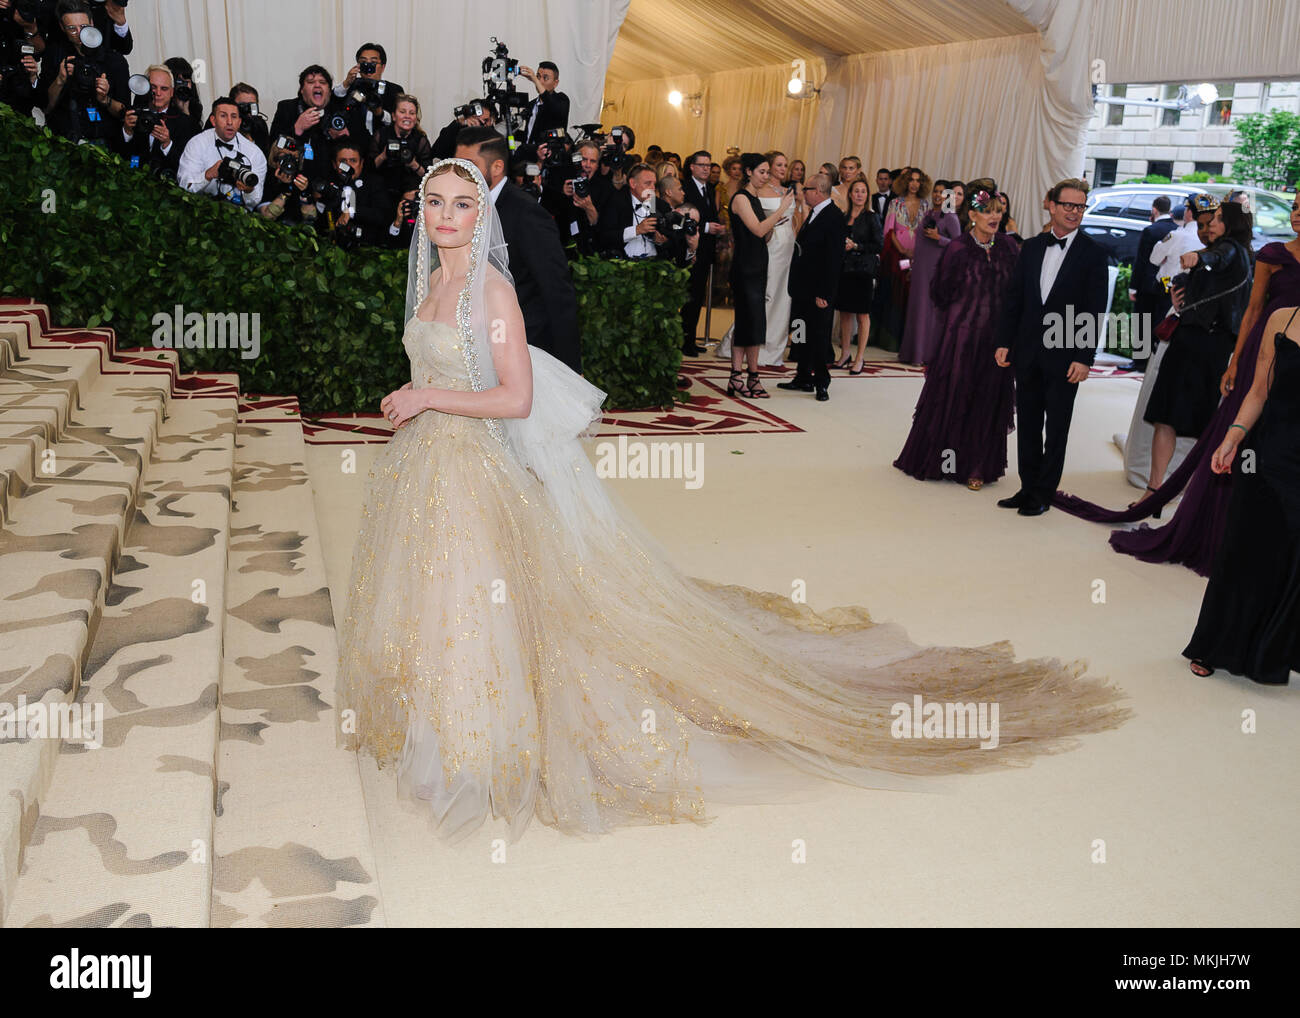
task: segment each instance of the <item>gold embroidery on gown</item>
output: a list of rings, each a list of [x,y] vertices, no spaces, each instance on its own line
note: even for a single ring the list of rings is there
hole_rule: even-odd
[[[470,833],[489,815],[507,819],[516,838],[532,817],[572,834],[600,833],[625,824],[708,820],[704,803],[714,796],[760,802],[782,790],[783,775],[838,779],[870,787],[899,787],[901,775],[939,775],[1026,763],[1034,755],[1073,747],[1072,736],[1114,727],[1128,716],[1114,687],[1053,660],[1016,661],[1006,642],[979,648],[919,648],[896,626],[874,624],[861,607],[815,613],[785,597],[683,577],[628,514],[620,518],[617,539],[577,555],[540,483],[490,434],[486,420],[425,411],[395,433],[372,468],[352,569],[350,606],[341,630],[337,707],[356,711],[356,731],[341,741],[398,768],[403,790],[429,803],[440,834],[453,839]],[[999,746],[981,750],[978,739],[894,738],[892,707],[919,694],[928,702],[983,702],[999,704]],[[404,336],[415,386],[471,390],[456,329],[412,318]]]

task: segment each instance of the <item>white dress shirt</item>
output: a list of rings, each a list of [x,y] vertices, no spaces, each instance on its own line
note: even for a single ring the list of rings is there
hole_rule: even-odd
[[[186,146],[180,158],[177,175],[178,184],[188,191],[230,199],[232,193],[238,194],[238,203],[251,211],[260,204],[266,177],[267,164],[265,157],[257,146],[242,134],[237,133],[230,143],[219,143],[215,129],[210,128],[194,136]],[[209,167],[223,158],[234,156],[236,152],[243,156],[253,172],[258,175],[258,182],[249,193],[240,192],[232,185],[221,183],[216,179],[207,180],[205,175]]]
[[[509,177],[504,176],[489,190],[490,199],[494,207],[498,198]]]
[[[1042,265],[1040,271],[1040,299],[1045,303],[1050,293],[1068,251],[1077,236],[1077,229],[1065,236],[1065,247],[1053,243],[1044,253]],[[1049,232],[1049,236],[1058,239],[1054,228]]]
[[[1182,254],[1202,250],[1203,246],[1198,235],[1196,222],[1193,220],[1172,231],[1155,244],[1149,257],[1150,262],[1156,266],[1156,279],[1171,278],[1182,271],[1180,261]]]
[[[624,252],[630,258],[637,257],[654,256],[657,250],[653,238],[653,233],[636,234],[636,227],[644,220],[655,215],[655,195],[652,193],[643,200],[637,199],[633,194],[633,224],[623,230]]]
[[[803,225],[803,228],[807,228],[813,221],[822,208],[834,199],[828,196],[812,208],[808,218]]]

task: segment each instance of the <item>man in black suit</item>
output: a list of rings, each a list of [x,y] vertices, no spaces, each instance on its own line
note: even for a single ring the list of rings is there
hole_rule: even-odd
[[[1171,299],[1156,276],[1156,270],[1149,257],[1156,244],[1179,226],[1170,216],[1171,200],[1166,196],[1160,195],[1153,200],[1151,214],[1152,224],[1143,230],[1133,265],[1130,287],[1130,297],[1137,313],[1151,316],[1146,320],[1158,324],[1167,314],[1171,306]],[[1149,358],[1134,356],[1133,363],[1137,369],[1144,370]]]
[[[794,330],[802,329],[803,341],[795,344],[797,368],[793,381],[778,383],[778,388],[799,391],[815,391],[818,402],[828,400],[829,363],[833,357],[831,335],[834,300],[846,247],[847,227],[844,215],[832,200],[832,186],[826,174],[817,174],[804,185],[803,195],[810,212],[796,238],[795,253],[790,267],[788,291],[792,299],[791,313]]]
[[[1003,508],[1016,508],[1021,516],[1037,516],[1047,511],[1062,477],[1071,417],[1079,383],[1086,379],[1096,354],[1097,337],[1103,335],[1108,285],[1108,260],[1103,248],[1080,230],[1089,185],[1081,179],[1068,179],[1058,182],[1048,194],[1051,228],[1032,237],[1023,244],[1010,282],[996,357],[999,366],[1015,370],[1020,491],[996,503]],[[984,191],[966,195],[973,208]],[[1091,329],[1086,332],[1079,324],[1090,319]]]
[[[628,171],[628,187],[613,191],[599,212],[597,231],[598,250],[602,255],[632,259],[657,257],[659,245],[666,243],[666,238],[657,231],[655,170],[646,163],[638,163]]]
[[[876,171],[875,178],[878,190],[871,196],[871,206],[881,222],[884,222],[889,203],[894,197],[892,189],[892,179],[889,169],[881,168]]]
[[[189,118],[173,104],[173,74],[164,64],[149,67],[147,74],[150,85],[150,94],[145,109],[132,108],[124,112],[122,128],[110,137],[109,148],[142,167],[170,179],[176,178],[181,155],[192,136]],[[152,123],[148,130],[140,129],[141,116],[147,109]]]
[[[526,328],[527,341],[551,354],[577,372],[581,372],[581,346],[578,332],[576,295],[559,233],[551,216],[532,198],[506,179],[510,153],[506,139],[491,127],[466,128],[460,136],[455,156],[472,161],[484,175],[498,214],[509,253],[511,271]]]
[[[709,271],[715,260],[717,236],[725,231],[719,219],[714,186],[708,182],[712,164],[711,153],[701,150],[692,154],[687,161],[688,176],[683,181],[684,199],[696,208],[700,217],[700,238],[690,275],[688,300],[682,311],[683,339],[683,353],[697,356],[705,351],[698,345],[696,336],[701,309],[705,303]]]
[[[302,173],[315,180],[328,172],[329,157],[333,142],[327,116],[333,100],[332,77],[322,65],[313,64],[303,69],[299,76],[300,90],[296,96],[279,102],[270,126],[270,136],[273,140],[281,135],[294,138],[302,163]]]
[[[547,131],[557,128],[567,130],[570,102],[566,94],[558,91],[558,66],[550,61],[542,61],[535,72],[528,66],[520,66],[520,75],[530,81],[538,89],[538,95],[529,108],[529,116],[526,124],[523,144],[536,146],[543,138]]]

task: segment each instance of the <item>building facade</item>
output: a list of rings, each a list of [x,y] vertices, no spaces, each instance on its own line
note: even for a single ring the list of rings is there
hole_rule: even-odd
[[[1250,113],[1280,110],[1300,113],[1300,82],[1215,82],[1220,98],[1214,103],[1193,111],[1097,103],[1087,131],[1085,173],[1093,186],[1105,186],[1158,173],[1177,183],[1184,174],[1207,172],[1214,181],[1232,181],[1232,151],[1237,141],[1232,119]],[[1170,100],[1177,97],[1179,85],[1104,85],[1100,94],[1137,100]]]

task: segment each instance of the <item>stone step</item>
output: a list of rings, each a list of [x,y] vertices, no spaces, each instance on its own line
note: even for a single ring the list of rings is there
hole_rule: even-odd
[[[11,753],[3,772],[11,775],[25,761],[27,782],[21,789],[21,871],[2,917],[6,926],[207,926],[209,919],[214,811],[219,800],[215,776],[224,599],[236,408],[234,400],[174,399],[150,465],[139,509],[134,512],[100,622],[73,702],[84,714],[103,716],[96,749],[71,741],[45,739],[0,748]],[[0,805],[0,832],[6,822]]]
[[[217,775],[223,793],[216,825],[212,917],[213,926],[333,926],[385,924],[357,759],[336,745],[337,716],[333,705],[337,650],[332,611],[296,401],[280,399],[247,400],[241,405],[227,587],[226,647],[221,699],[221,742]]]

